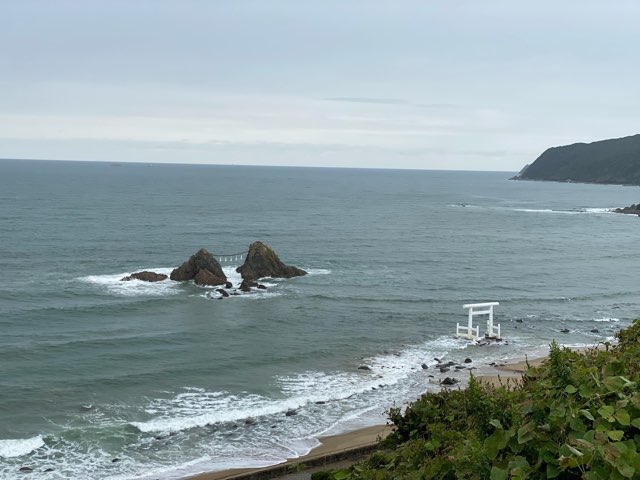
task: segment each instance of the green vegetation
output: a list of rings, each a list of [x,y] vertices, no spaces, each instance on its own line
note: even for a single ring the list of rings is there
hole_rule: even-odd
[[[618,335],[619,343],[604,350],[593,349],[580,354],[552,343],[549,358],[538,368],[528,368],[519,384],[496,388],[482,384],[472,377],[468,389],[425,394],[402,414],[399,408],[391,408],[389,418],[397,430],[381,442],[380,449],[367,460],[348,469],[335,471],[324,477],[331,480],[442,479],[583,479],[594,480],[640,478],[640,375],[640,320]]]
[[[551,148],[547,149],[535,162],[525,168],[515,179],[533,180],[568,181],[589,183],[626,184],[640,185],[640,135],[632,136],[595,142],[587,144],[581,143]]]

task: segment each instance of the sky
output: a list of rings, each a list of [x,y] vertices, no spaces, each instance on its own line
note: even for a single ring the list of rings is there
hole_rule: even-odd
[[[0,158],[54,159],[129,162],[517,171],[552,146],[640,134],[640,2],[619,0],[486,1],[372,0],[172,0],[0,0]]]

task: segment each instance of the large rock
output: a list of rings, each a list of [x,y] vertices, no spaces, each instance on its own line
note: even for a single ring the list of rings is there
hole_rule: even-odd
[[[169,277],[164,274],[160,274],[155,272],[145,271],[140,272],[135,272],[128,276],[122,278],[121,281],[130,281],[134,279],[149,282],[157,282],[165,280]]]
[[[177,281],[185,281],[193,279],[196,284],[210,286],[223,285],[227,283],[227,278],[218,262],[207,250],[203,248],[190,257],[188,261],[171,272],[170,279]]]
[[[626,214],[631,214],[640,216],[640,204],[631,204],[633,205],[627,207],[615,208],[612,212]]]
[[[260,242],[255,242],[250,245],[244,264],[235,270],[241,274],[244,280],[251,281],[266,277],[281,278],[288,278],[305,275],[308,272],[293,266],[288,266],[284,264],[270,247]]]

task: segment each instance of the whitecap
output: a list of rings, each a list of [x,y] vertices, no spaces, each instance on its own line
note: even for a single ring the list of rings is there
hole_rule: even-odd
[[[309,275],[328,275],[332,273],[333,272],[329,269],[317,268],[312,268],[308,269],[305,269]]]
[[[614,317],[605,317],[601,318],[593,319],[593,321],[598,322],[612,322],[616,323],[619,322],[619,319]]]
[[[10,439],[0,440],[0,457],[10,458],[13,457],[19,457],[30,453],[45,445],[42,436],[38,435],[38,436],[26,439]]]
[[[77,278],[78,281],[91,284],[109,293],[120,296],[132,297],[133,296],[162,296],[179,294],[178,283],[169,279],[158,282],[147,282],[135,279],[128,281],[120,281],[125,277],[130,275],[134,272],[124,272],[116,274],[92,275]],[[136,271],[148,270],[168,275],[172,272],[172,268],[142,268]]]

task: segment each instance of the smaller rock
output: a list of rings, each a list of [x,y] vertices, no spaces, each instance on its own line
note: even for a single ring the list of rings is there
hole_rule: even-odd
[[[523,323],[523,319],[516,319],[516,321],[515,319],[516,323]]]
[[[31,472],[34,470],[30,467],[25,466],[23,467],[22,467],[18,470],[21,472],[28,473],[26,472]]]
[[[450,377],[446,377],[445,379],[441,381],[441,384],[444,385],[455,385],[459,381],[455,379]]]
[[[567,328],[563,328],[565,329],[561,329],[560,332],[563,333],[570,333],[570,330]]]
[[[426,369],[424,370],[428,369],[428,365],[425,363],[424,363],[421,365],[422,369]]]
[[[240,286],[240,290],[244,292],[249,292],[251,291],[251,287],[256,287],[259,285],[255,282],[250,280],[243,280]]]
[[[363,365],[358,367],[359,370],[371,371],[371,368],[367,366]]]
[[[227,281],[225,284],[225,288],[228,289],[234,288],[233,287],[233,286],[232,282]]]
[[[461,365],[459,365],[455,366],[456,371],[457,370],[463,369],[467,368]]]
[[[44,473],[49,473],[54,471],[54,469],[52,468],[48,468],[44,470]]]
[[[592,333],[599,333],[599,330],[597,329],[593,329],[589,331]]]
[[[154,272],[146,271],[136,272],[128,276],[122,278],[120,281],[130,281],[134,279],[149,282],[157,282],[166,280],[168,277],[167,275]]]
[[[226,283],[226,279],[217,276],[208,270],[202,269],[194,276],[194,284],[202,286],[213,286],[222,285]]]
[[[324,401],[316,401],[315,404],[318,405],[323,405],[327,403]]]
[[[435,357],[434,356],[434,360],[439,363],[443,363],[442,362],[439,358]]]
[[[297,415],[299,413],[294,409],[289,409],[284,415],[288,417]]]
[[[262,290],[266,290],[268,288],[265,285],[261,284],[257,284],[257,288]]]
[[[252,426],[257,424],[258,423],[256,419],[251,417],[245,420],[245,425]]]
[[[224,297],[228,297],[230,296],[228,292],[226,292],[226,290],[220,288],[215,290],[222,295]]]
[[[472,363],[472,359],[470,358],[466,358],[464,361],[464,363]]]
[[[440,367],[440,373],[445,373],[450,371],[450,368],[446,367]]]
[[[112,463],[116,463],[121,461],[121,459],[120,459],[116,457],[117,458],[112,459]]]

